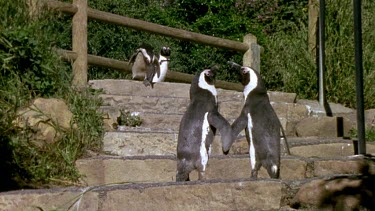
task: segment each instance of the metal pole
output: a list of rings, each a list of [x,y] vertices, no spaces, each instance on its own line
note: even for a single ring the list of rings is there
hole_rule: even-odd
[[[319,5],[319,56],[319,83],[318,81],[319,89],[319,104],[323,107],[324,107],[325,99],[325,82],[324,78],[325,68],[325,2],[324,0],[320,0]]]
[[[357,111],[357,120],[358,140],[359,144],[358,149],[358,154],[366,154],[365,130],[364,119],[364,105],[363,82],[363,77],[362,54],[362,37],[361,14],[361,0],[353,0],[354,12],[354,27],[355,49],[355,56],[356,78],[356,89]]]

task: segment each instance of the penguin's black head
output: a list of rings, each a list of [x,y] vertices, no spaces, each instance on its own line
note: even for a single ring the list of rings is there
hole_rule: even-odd
[[[214,85],[215,81],[215,79],[216,73],[219,67],[216,65],[214,66],[209,69],[206,69],[200,74],[204,74],[204,78],[207,83],[207,84],[212,85]]]
[[[210,69],[205,69],[202,71],[196,74],[192,82],[190,89],[190,99],[193,100],[202,100],[206,101],[209,100],[213,100],[217,103],[217,92],[215,86],[215,82],[216,68],[212,68]]]
[[[244,87],[245,85],[244,91],[247,94],[254,91],[258,93],[262,93],[266,92],[266,88],[265,88],[261,77],[259,73],[250,67],[244,66],[242,66],[236,63],[229,61],[228,60],[228,64],[229,64],[231,69],[237,72],[239,77],[239,80]]]
[[[241,84],[245,86],[250,83],[251,79],[255,79],[253,74],[251,74],[252,69],[247,67],[241,67],[240,72],[240,77],[239,77]]]
[[[171,52],[169,47],[162,46],[164,47],[161,48],[160,55],[167,57],[170,56]]]
[[[242,85],[246,86],[247,85],[253,80],[253,83],[256,79],[257,81],[258,76],[255,71],[251,68],[250,67],[242,66],[234,62],[230,61],[226,62],[230,65],[230,68],[238,73],[239,81],[240,81]]]

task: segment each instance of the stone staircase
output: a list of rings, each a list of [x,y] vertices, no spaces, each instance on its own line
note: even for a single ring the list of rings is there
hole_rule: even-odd
[[[102,97],[105,104],[101,107],[107,132],[103,139],[103,152],[77,161],[76,165],[83,177],[82,182],[86,186],[40,190],[25,190],[0,193],[0,210],[48,210],[53,209],[70,210],[293,210],[332,209],[332,205],[342,205],[348,210],[360,204],[366,208],[362,199],[343,195],[340,191],[347,187],[365,189],[362,184],[375,174],[375,164],[371,159],[363,156],[354,156],[354,145],[352,140],[343,138],[353,124],[346,119],[342,119],[343,115],[354,112],[346,108],[334,109],[336,117],[326,117],[315,102],[303,100],[297,101],[294,93],[268,92],[271,102],[287,134],[291,155],[282,154],[281,162],[281,180],[270,179],[263,168],[257,180],[250,179],[250,168],[247,145],[244,134],[240,134],[228,155],[221,154],[220,133],[215,138],[211,157],[208,164],[205,181],[197,181],[197,173],[193,171],[190,182],[175,183],[176,163],[175,159],[179,122],[189,102],[189,84],[167,83],[155,84],[154,89],[146,88],[141,82],[124,80],[100,80],[89,82],[93,89],[103,89]],[[242,92],[218,89],[219,111],[229,122],[233,122],[240,112],[243,103]],[[118,130],[113,126],[121,110],[126,110],[140,116],[143,122],[139,127],[125,127]],[[367,143],[367,151],[375,154],[375,145]],[[331,203],[333,193],[343,197]],[[375,194],[374,190],[368,187],[371,194]]]

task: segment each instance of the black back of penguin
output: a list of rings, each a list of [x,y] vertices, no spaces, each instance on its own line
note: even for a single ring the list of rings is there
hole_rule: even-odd
[[[178,152],[186,151],[190,154],[195,150],[191,151],[191,149],[183,149],[180,147],[185,146],[189,148],[196,148],[201,141],[202,136],[201,131],[205,113],[213,110],[217,110],[217,106],[216,97],[212,92],[199,86],[199,81],[202,80],[202,76],[206,80],[213,86],[214,78],[215,76],[213,71],[207,69],[197,74],[196,74],[191,84],[190,91],[190,102],[185,113],[182,118],[180,125],[179,134],[179,143],[183,141],[188,142],[178,146]],[[210,76],[206,76],[207,72]]]
[[[177,151],[177,166],[176,181],[184,181],[189,180],[189,173],[195,169],[199,171],[199,179],[204,179],[204,173],[208,160],[210,148],[217,128],[222,135],[222,142],[231,138],[231,128],[228,122],[218,113],[216,89],[214,85],[215,69],[207,69],[195,75],[190,88],[190,103],[181,121],[178,138]]]
[[[244,92],[245,102],[240,115],[232,125],[232,129],[234,136],[237,136],[245,127],[247,131],[247,138],[250,144],[250,157],[252,165],[252,177],[257,177],[257,173],[260,167],[262,166],[266,168],[271,178],[279,178],[280,158],[280,122],[270,103],[265,86],[264,85],[260,74],[249,67],[244,67],[231,63],[232,67],[240,74],[240,81],[244,86]]]

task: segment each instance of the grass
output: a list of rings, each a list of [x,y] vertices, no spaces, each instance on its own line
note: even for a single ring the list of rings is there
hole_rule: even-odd
[[[365,131],[365,138],[366,142],[375,142],[375,128],[371,127],[373,128],[367,128]],[[350,137],[353,138],[357,138],[358,134],[358,133],[357,129],[354,129],[350,131]]]

